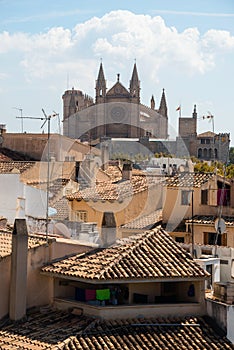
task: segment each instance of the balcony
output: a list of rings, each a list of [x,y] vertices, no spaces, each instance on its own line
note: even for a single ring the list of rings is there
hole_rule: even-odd
[[[113,305],[107,305],[103,306],[97,305],[91,305],[85,302],[80,302],[75,300],[62,298],[54,298],[54,306],[58,309],[64,310],[71,309],[78,313],[90,316],[107,319],[121,319],[128,318],[151,317],[157,317],[161,316],[165,317],[172,316],[178,316],[178,312],[181,316],[192,315],[203,315],[204,311],[204,303],[195,302],[185,303],[180,302],[174,303],[166,303],[166,302],[155,304],[135,304]]]

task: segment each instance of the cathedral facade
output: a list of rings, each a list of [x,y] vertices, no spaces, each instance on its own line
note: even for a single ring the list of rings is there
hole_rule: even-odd
[[[119,73],[117,76],[117,82],[108,90],[104,73],[103,64],[101,63],[99,69],[95,90],[95,100],[90,97],[79,90],[74,89],[65,91],[63,98],[63,134],[68,137],[78,139],[92,143],[98,142],[102,137],[115,138],[140,138],[145,136],[160,139],[168,139],[168,120],[166,99],[164,89],[161,98],[159,108],[155,109],[155,101],[152,95],[149,107],[142,104],[140,94],[141,90],[136,63],[134,65],[128,90],[121,82]]]

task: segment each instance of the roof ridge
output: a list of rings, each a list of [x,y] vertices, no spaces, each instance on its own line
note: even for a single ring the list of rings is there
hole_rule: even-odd
[[[125,240],[126,244],[122,246],[123,250],[123,253],[119,254],[118,258],[114,257],[113,256],[113,261],[108,263],[108,264],[103,270],[100,276],[102,276],[110,270],[114,265],[118,263],[127,256],[134,254],[135,252],[140,246],[145,244],[145,241],[141,239],[144,238],[148,239],[149,238],[156,233],[159,233],[159,231],[162,231],[162,227],[158,225],[158,227],[152,230],[146,231],[144,233],[136,235],[133,235],[127,238],[121,239],[120,242]],[[110,249],[112,248],[117,249],[121,247],[120,243],[110,247]],[[133,247],[133,249],[129,248]]]

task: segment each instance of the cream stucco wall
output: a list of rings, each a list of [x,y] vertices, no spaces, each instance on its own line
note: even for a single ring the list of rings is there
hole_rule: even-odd
[[[106,319],[124,319],[142,317],[148,318],[153,317],[178,317],[178,315],[181,317],[191,315],[197,316],[201,316],[205,314],[204,304],[196,303],[189,303],[167,304],[159,305],[161,304],[127,305],[123,305],[99,307],[77,302],[56,298],[54,301],[54,306],[59,309],[63,310],[72,309],[77,309],[85,315],[95,317],[100,317]]]
[[[85,245],[74,244],[74,241],[68,240],[58,239],[58,244],[55,239],[46,244],[42,245],[29,250],[28,253],[27,276],[27,308],[49,304],[53,302],[54,294],[54,282],[53,278],[41,274],[41,268],[44,264],[53,259],[74,253],[85,252],[93,248]],[[10,255],[0,260],[0,274],[1,278],[0,289],[0,319],[9,313],[9,308],[10,275],[11,263],[11,257]]]
[[[79,200],[81,201],[74,200],[69,202],[69,220],[74,221],[76,211],[87,211],[87,222],[96,222],[98,227],[102,227],[103,213],[106,212],[113,212],[115,215],[115,219],[117,227],[129,222],[141,215],[149,214],[151,212],[160,208],[162,204],[162,190],[160,185],[156,185],[149,188],[149,189],[133,195],[127,198],[122,201],[89,201]]]

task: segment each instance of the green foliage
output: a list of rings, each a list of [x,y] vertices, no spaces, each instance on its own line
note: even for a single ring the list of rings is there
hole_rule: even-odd
[[[230,147],[229,154],[229,162],[232,164],[234,164],[234,147]]]
[[[225,171],[225,167],[223,163],[221,162],[212,162],[212,164],[210,166],[207,162],[201,161],[203,162],[199,161],[194,164],[194,171],[197,172],[215,172],[220,175],[224,176]],[[228,178],[234,178],[234,164],[228,164],[230,165],[226,166],[226,172],[225,176]]]
[[[196,163],[195,163],[194,167],[194,171],[197,172],[214,172],[215,168],[215,166],[214,165],[210,165],[206,162],[198,162]]]
[[[229,178],[234,178],[234,164],[231,164],[227,166],[226,171],[226,176]]]
[[[154,156],[156,158],[166,157],[167,158],[173,158],[174,156],[172,154],[160,152],[161,153],[155,153]]]

